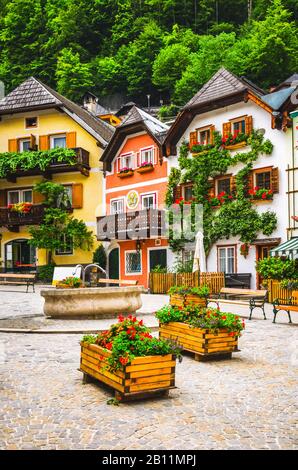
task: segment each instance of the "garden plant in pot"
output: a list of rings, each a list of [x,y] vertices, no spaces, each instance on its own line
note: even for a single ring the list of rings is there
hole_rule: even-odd
[[[85,381],[91,378],[95,379],[108,385],[115,390],[115,398],[119,400],[131,398],[142,398],[150,393],[167,394],[170,389],[175,388],[175,373],[176,357],[181,358],[181,349],[174,340],[166,339],[159,339],[152,336],[149,329],[140,321],[131,315],[126,318],[122,316],[118,316],[118,323],[111,326],[110,329],[97,335],[84,335],[81,344],[81,360],[80,369],[84,374]]]
[[[220,357],[231,358],[232,352],[238,351],[238,339],[245,326],[244,321],[238,316],[231,313],[221,312],[217,309],[213,308],[202,308],[195,306],[185,308],[168,305],[158,311],[156,314],[160,324],[160,338],[166,339],[171,339],[177,341],[185,350],[193,352],[196,360],[203,360],[211,357],[216,359]]]
[[[191,287],[181,286],[183,287],[175,286],[171,287],[168,292],[170,296],[170,305],[178,307],[185,307],[193,305],[204,307],[206,307],[207,303],[207,299],[210,293],[209,288],[205,285],[198,287]]]

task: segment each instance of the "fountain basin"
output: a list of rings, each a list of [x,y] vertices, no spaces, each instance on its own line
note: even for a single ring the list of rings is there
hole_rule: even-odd
[[[102,318],[108,318],[117,317],[118,314],[128,314],[135,313],[142,305],[141,294],[148,291],[142,286],[135,286],[133,287],[108,287],[57,289],[43,289],[40,293],[45,300],[44,307],[44,313],[46,317],[59,318],[83,317]]]

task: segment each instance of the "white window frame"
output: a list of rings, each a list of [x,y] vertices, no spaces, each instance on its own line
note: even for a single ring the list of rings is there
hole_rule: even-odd
[[[154,165],[156,164],[155,157],[155,147],[153,146],[149,146],[147,147],[141,148],[139,152],[139,163],[138,161],[139,167],[142,163],[147,162],[149,162],[149,160],[144,158],[144,153],[150,151],[151,151],[151,155],[150,164],[151,162],[153,166]]]
[[[55,256],[73,256],[74,252],[74,249],[72,244],[72,251],[70,252],[58,252],[58,249],[55,250]]]
[[[32,116],[28,117],[29,116],[25,117],[25,129],[34,129],[38,128],[39,120],[38,121],[38,116]],[[26,125],[27,121],[27,119],[36,119],[36,125],[34,126],[28,126]]]
[[[206,127],[199,128],[195,131],[197,131],[197,140],[200,144],[201,145],[207,145],[211,144],[212,135],[211,132],[211,127],[213,126],[204,126]],[[201,133],[206,132],[208,132],[209,130],[209,142],[202,142],[201,137]]]
[[[119,173],[123,168],[128,167],[134,169],[134,153],[132,152],[128,152],[118,156],[116,162],[116,172]],[[131,164],[127,166],[128,165],[124,164],[124,160],[128,158],[130,158]]]
[[[125,198],[123,197],[119,198],[116,198],[110,199],[110,215],[116,215],[114,214],[124,213],[125,211]],[[114,202],[117,203],[121,202],[122,204],[122,211],[120,212],[113,212],[112,209],[112,205]]]
[[[217,245],[217,258],[218,272],[223,272],[227,274],[233,274],[237,273],[237,269],[236,252],[236,246],[234,245],[229,245],[223,246]],[[233,260],[233,271],[231,272],[228,271],[228,259],[229,259],[227,255],[228,253],[228,249],[233,249],[233,255],[234,253]],[[220,256],[220,250],[225,250],[225,271],[220,271],[220,260],[222,259]]]
[[[127,250],[124,252],[125,270],[125,275],[127,276],[131,276],[142,275],[143,273],[142,256],[142,248],[139,253],[140,257],[140,265],[141,269],[140,272],[128,272],[127,269],[127,262],[126,255],[130,253],[138,253],[137,250]]]
[[[50,149],[54,149],[55,148],[54,145],[54,140],[57,138],[65,138],[65,147],[63,148],[67,148],[66,143],[66,133],[62,133],[60,134],[56,134],[50,135]]]
[[[157,194],[156,190],[155,192],[142,193],[140,196],[141,198],[141,210],[145,210],[144,203],[143,205],[143,200],[148,197],[152,197],[153,196],[155,201],[153,209],[157,209],[158,205]]]
[[[29,142],[29,146],[30,148],[31,139],[28,137],[23,138],[19,139],[19,150],[20,152],[27,151],[29,150],[26,149],[25,151],[23,147],[24,142]]]
[[[7,193],[7,200],[8,204],[13,204],[10,200],[10,193],[18,193],[18,195],[19,203],[20,203],[24,202],[23,193],[27,191],[31,191],[31,203],[29,204],[33,204],[33,192],[32,188],[25,188],[21,190],[8,190]]]

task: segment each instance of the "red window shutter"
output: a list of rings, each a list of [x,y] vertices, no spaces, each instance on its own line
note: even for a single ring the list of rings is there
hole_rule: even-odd
[[[18,143],[17,139],[9,139],[8,142],[8,151],[11,152],[18,152]]]
[[[66,133],[66,147],[69,148],[76,148],[76,132],[70,132]]]
[[[0,207],[5,207],[7,205],[7,201],[6,192],[5,190],[0,190]]]
[[[191,147],[197,143],[197,131],[192,131],[194,132],[190,132],[189,145],[190,149],[193,148]]]
[[[277,167],[273,167],[271,173],[271,188],[274,194],[279,192],[279,170]]]
[[[72,207],[75,209],[79,209],[83,207],[83,185],[82,183],[72,184]]]
[[[228,123],[223,123],[223,133],[222,137],[224,138],[228,138],[229,134],[231,134],[231,122],[226,122]]]
[[[42,135],[40,136],[39,137],[39,150],[44,151],[49,149],[49,136],[47,135]]]
[[[253,120],[252,116],[248,116],[246,117],[245,118],[245,132],[248,136],[249,135],[252,133],[253,127]]]

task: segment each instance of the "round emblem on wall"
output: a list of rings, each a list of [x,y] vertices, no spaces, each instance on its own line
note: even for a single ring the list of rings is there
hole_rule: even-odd
[[[139,195],[136,190],[131,190],[127,195],[126,201],[128,209],[136,209],[139,203]]]

